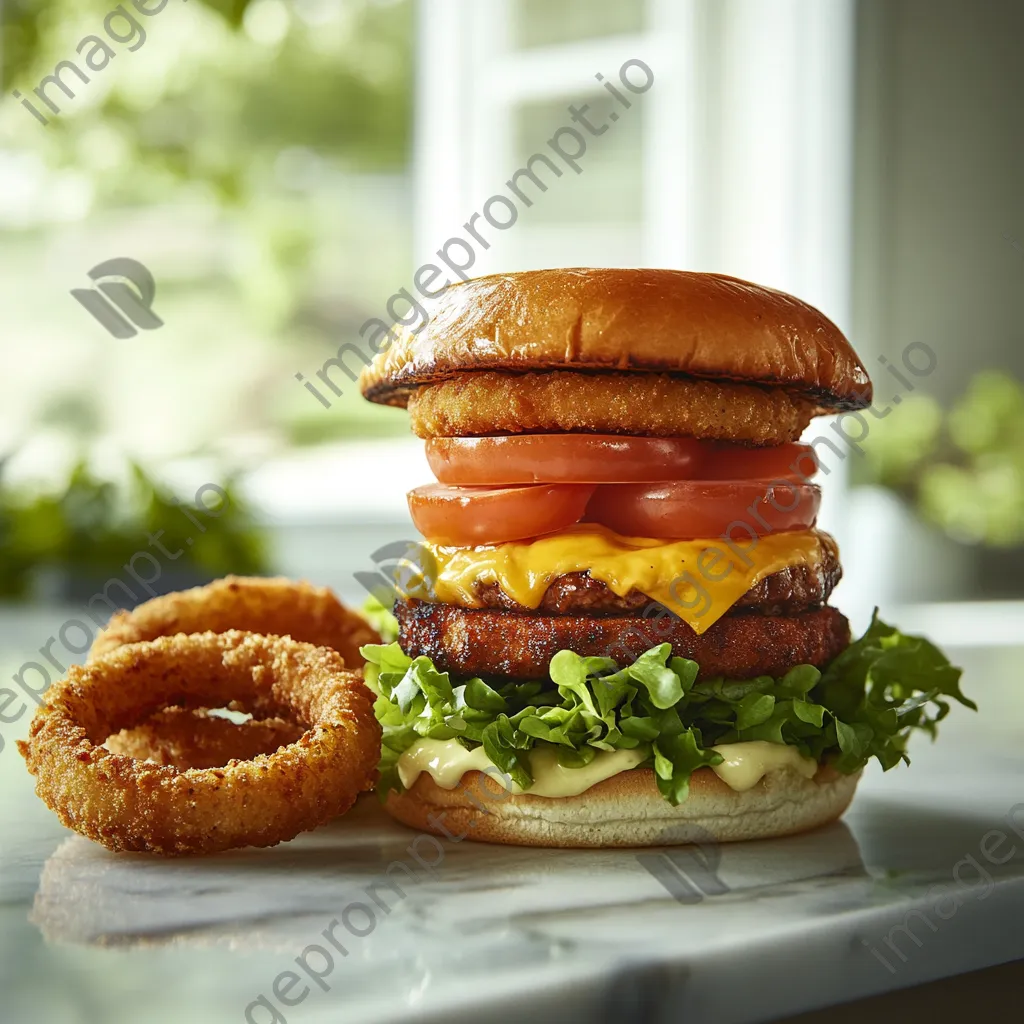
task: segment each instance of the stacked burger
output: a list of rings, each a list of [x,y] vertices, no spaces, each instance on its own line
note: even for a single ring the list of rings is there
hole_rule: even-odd
[[[913,728],[931,731],[959,693],[959,673],[932,644],[876,621],[855,643],[845,616],[827,603],[841,573],[835,540],[815,527],[820,500],[815,452],[797,441],[814,416],[869,406],[872,390],[866,371],[839,329],[815,309],[780,292],[719,275],[650,270],[557,270],[493,276],[448,287],[425,327],[401,336],[364,371],[360,386],[368,400],[407,408],[438,482],[409,492],[412,519],[424,537],[417,576],[395,604],[398,642],[362,648],[384,735],[382,781],[392,815],[418,828],[504,843],[567,846],[643,845],[709,834],[722,841],[785,834],[820,825],[842,814],[870,757],[887,769],[902,760]],[[494,797],[481,817],[481,796]]]

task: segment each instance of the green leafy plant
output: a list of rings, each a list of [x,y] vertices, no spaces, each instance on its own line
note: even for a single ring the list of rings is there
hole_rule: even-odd
[[[863,443],[867,457],[854,466],[854,478],[857,483],[874,483],[889,488],[912,504],[924,519],[961,541],[1003,548],[1024,544],[1024,387],[1014,378],[999,371],[984,371],[973,377],[963,395],[946,414],[936,400],[927,396],[907,395],[899,406],[882,419],[873,422],[871,432]]]
[[[0,569],[3,573],[2,596],[19,597],[28,593],[35,570],[54,567],[81,577],[106,577],[125,564],[140,550],[150,550],[148,537],[159,535],[164,548],[184,551],[180,566],[211,577],[230,573],[259,574],[267,570],[265,539],[231,479],[220,485],[228,498],[215,517],[205,517],[202,511],[192,514],[203,524],[204,532],[193,525],[169,491],[157,484],[140,466],[132,463],[126,488],[97,477],[84,460],[74,466],[64,487],[57,493],[32,494],[0,487]]]
[[[24,551],[20,550],[15,540],[15,525],[16,515],[3,499],[3,490],[0,486],[0,598],[23,598],[29,590],[31,579],[31,562]],[[6,459],[0,461],[0,480],[2,482]]]
[[[823,672],[808,664],[795,667],[779,680],[766,676],[744,681],[700,680],[698,663],[671,655],[670,644],[653,647],[625,668],[605,657],[584,657],[564,649],[550,661],[550,680],[496,684],[477,677],[455,684],[426,657],[409,658],[396,643],[364,647],[367,683],[378,696],[374,709],[384,728],[380,792],[402,788],[395,768],[400,755],[420,738],[457,741],[468,749],[483,746],[488,758],[525,790],[532,782],[528,752],[539,745],[555,748],[562,766],[581,767],[606,750],[644,750],[663,796],[673,805],[685,801],[693,770],[722,763],[714,745],[759,740],[793,747],[809,759],[830,761],[840,772],[855,773],[874,756],[886,771],[906,757],[907,739],[915,728],[935,736],[937,723],[949,712],[949,698],[977,709],[959,690],[960,673],[930,641],[906,635],[875,617],[869,629]]]

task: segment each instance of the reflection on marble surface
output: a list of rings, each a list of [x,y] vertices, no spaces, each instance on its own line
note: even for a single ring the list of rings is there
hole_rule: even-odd
[[[637,859],[642,850],[564,851],[446,842],[443,854],[411,884],[402,874],[402,892],[376,887],[376,906],[367,892],[393,861],[406,859],[417,834],[390,821],[370,797],[343,820],[279,848],[168,862],[141,856],[115,856],[77,836],[65,840],[45,864],[30,918],[49,942],[163,950],[200,949],[230,960],[248,953],[272,954],[236,1004],[239,1020],[248,1006],[252,1021],[330,1018],[343,992],[347,1020],[387,1019],[413,1008],[457,1020],[461,1001],[502,999],[510,1020],[562,1005],[560,991],[587,983],[565,1005],[609,1021],[633,1013],[663,1013],[677,1001],[713,1000],[716,1020],[758,1019],[757,1009],[788,1004],[772,971],[800,968],[800,998],[821,1001],[853,978],[857,994],[887,988],[898,970],[908,974],[946,954],[956,921],[932,915],[943,931],[929,931],[914,915],[911,935],[899,930],[910,907],[931,908],[936,884],[955,882],[955,864],[978,849],[988,827],[905,806],[874,803],[864,818],[868,833],[892,836],[899,817],[898,856],[886,855],[883,866],[866,864],[853,830],[842,821],[805,835],[755,843],[724,844],[715,871],[722,888],[695,904],[680,905]],[[978,910],[993,912],[987,925],[997,935],[1011,924],[997,890],[1015,889],[1014,906],[1024,906],[1024,842],[1004,864],[984,863],[991,882],[977,886],[961,872],[960,924],[978,928]],[[274,998],[274,981],[289,970],[299,974],[302,1004],[287,1008]],[[749,988],[708,988],[707,978],[740,958]],[[375,909],[374,924],[345,912],[357,904]],[[332,933],[344,956],[322,936],[340,918]]]
[[[679,904],[637,860],[642,851],[526,849],[444,841],[435,866],[419,870],[412,885],[406,873],[393,874],[406,896],[383,884],[373,891],[386,911],[365,890],[384,879],[387,866],[399,859],[411,864],[409,849],[417,834],[394,824],[370,797],[345,819],[299,840],[267,851],[240,851],[207,858],[160,861],[141,855],[114,855],[77,835],[65,840],[45,863],[30,918],[48,940],[105,945],[178,943],[294,951],[297,943],[313,939],[333,915],[358,902],[376,909],[376,925],[367,936],[350,937],[350,945],[375,942],[391,956],[401,956],[403,942],[434,929],[480,929],[495,915],[556,936],[589,918],[624,918],[615,926],[628,942],[636,908],[647,907],[640,933],[660,914],[674,914]],[[808,835],[757,843],[727,844],[719,848],[715,874],[723,891],[707,898],[743,906],[758,900],[782,900],[835,887],[839,880],[868,879],[853,833],[841,821]]]
[[[803,836],[723,846],[713,872],[723,885],[707,886],[700,902],[677,902],[630,850],[561,851],[447,842],[432,874],[420,869],[402,897],[380,888],[373,929],[361,937],[339,928],[345,949],[300,1004],[285,1009],[272,987],[311,944],[327,946],[321,933],[355,903],[371,904],[365,892],[394,860],[406,860],[417,834],[387,819],[371,797],[339,821],[277,848],[234,852],[210,858],[166,861],[108,852],[63,830],[36,797],[19,758],[0,759],[0,1021],[55,1024],[160,1024],[240,1022],[258,997],[254,1022],[466,1021],[685,1021],[690,1024],[762,1021],[1024,956],[1024,715],[1018,651],[1008,663],[1005,650],[964,660],[979,715],[952,713],[938,744],[916,743],[913,767],[885,774],[870,767],[844,821]],[[306,963],[327,967],[310,952]]]

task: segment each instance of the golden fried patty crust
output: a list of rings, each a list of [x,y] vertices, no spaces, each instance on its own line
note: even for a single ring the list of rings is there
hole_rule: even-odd
[[[419,438],[529,433],[574,432],[666,437],[685,436],[762,446],[797,441],[815,413],[814,403],[781,389],[744,384],[680,378],[656,373],[585,373],[558,371],[520,374],[487,372],[464,373],[444,382],[419,388],[409,399],[408,406],[413,431]]]
[[[652,647],[668,641],[674,654],[698,662],[703,678],[749,679],[761,675],[780,676],[796,665],[808,664],[823,668],[850,644],[849,622],[837,609],[826,607],[787,617],[735,612],[724,617],[699,636],[689,625],[666,611],[664,615],[575,615],[547,616],[487,610],[469,610],[446,604],[400,601],[395,606],[401,648],[409,657],[428,656],[439,670],[465,675],[497,675],[523,679],[546,679],[551,658],[563,648],[584,656],[607,656],[624,665]]]

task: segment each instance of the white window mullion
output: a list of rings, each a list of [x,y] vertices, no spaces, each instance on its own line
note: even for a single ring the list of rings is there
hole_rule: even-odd
[[[800,150],[802,155],[798,197],[801,213],[797,265],[802,297],[819,306],[845,330],[849,328],[852,235],[854,43],[855,6],[853,0],[835,0],[827,4],[813,3],[802,12],[803,81],[800,89],[808,101],[805,105]]]
[[[473,80],[465,57],[469,53],[470,31],[465,0],[422,0],[416,9],[418,18],[414,160],[414,205],[416,220],[414,235],[414,266],[433,260],[435,251],[460,225],[468,191],[471,145],[466,133]]]
[[[469,191],[465,200],[466,218],[474,211],[480,211],[484,202],[492,195],[505,192],[504,183],[512,171],[512,141],[510,131],[513,109],[512,102],[504,87],[506,66],[509,58],[509,0],[493,0],[485,4],[474,3],[469,16],[471,27],[471,85],[469,129],[472,149],[470,160]],[[480,254],[483,266],[500,264],[500,250],[496,252],[492,249]],[[504,234],[495,238],[495,246],[504,247]],[[485,234],[494,235],[494,231],[485,226]]]
[[[702,52],[698,0],[648,0],[648,17],[657,51],[650,64],[656,78],[650,90],[643,96],[644,112],[643,178],[644,182],[643,265],[686,270],[697,265],[700,253],[701,163],[699,96],[703,69],[696,56]]]
[[[521,50],[513,49],[509,31],[513,0],[425,0],[421,5],[417,162],[417,256],[426,259],[495,193],[500,193],[517,165],[514,132],[521,106],[551,100],[582,103],[604,94],[596,72],[615,78],[623,61],[636,56],[651,65],[655,86],[635,100],[644,126],[638,159],[643,195],[641,222],[608,223],[596,200],[592,219],[563,222],[524,211],[516,227],[495,237],[470,273],[538,265],[616,262],[725,272],[787,290],[818,305],[845,327],[849,308],[849,204],[853,29],[853,0],[648,0],[645,32]],[[537,203],[554,204],[584,178],[566,174]],[[599,156],[602,138],[593,138],[583,163]]]

